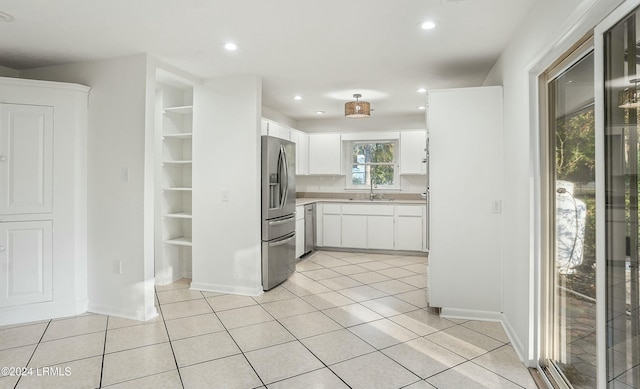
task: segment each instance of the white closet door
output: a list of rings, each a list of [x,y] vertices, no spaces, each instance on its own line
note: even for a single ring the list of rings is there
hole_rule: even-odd
[[[0,214],[52,213],[53,140],[53,107],[9,104],[0,104]]]
[[[0,278],[3,286],[0,292],[0,307],[20,305],[52,300],[52,221],[38,221],[36,222],[22,222],[0,223]]]

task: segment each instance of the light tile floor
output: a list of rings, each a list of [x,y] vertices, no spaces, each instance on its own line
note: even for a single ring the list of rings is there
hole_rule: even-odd
[[[147,322],[91,314],[0,328],[0,367],[32,367],[33,375],[0,377],[0,388],[226,388],[384,388],[437,389],[460,388],[536,388],[527,370],[518,360],[500,324],[495,323],[446,319],[426,312],[426,257],[417,257],[319,251],[299,263],[295,274],[280,286],[258,297],[227,295],[189,290],[189,280],[155,288],[161,316]]]

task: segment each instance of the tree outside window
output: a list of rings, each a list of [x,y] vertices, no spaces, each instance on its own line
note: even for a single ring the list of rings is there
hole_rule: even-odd
[[[352,186],[360,186],[365,187],[371,185],[372,178],[376,186],[394,186],[396,183],[396,171],[395,152],[397,148],[395,141],[380,141],[374,142],[367,141],[363,142],[353,142],[351,145],[351,156],[350,160],[352,176],[351,181]]]

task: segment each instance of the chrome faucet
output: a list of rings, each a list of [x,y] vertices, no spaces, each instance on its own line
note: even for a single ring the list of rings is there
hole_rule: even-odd
[[[370,201],[373,201],[377,194],[376,195],[373,191],[374,187],[375,184],[376,186],[375,179],[372,177],[370,181]]]

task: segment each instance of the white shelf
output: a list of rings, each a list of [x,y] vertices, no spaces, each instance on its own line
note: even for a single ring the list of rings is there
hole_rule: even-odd
[[[172,113],[184,115],[188,115],[192,114],[193,110],[193,106],[190,105],[188,106],[168,107],[164,109],[164,113]]]
[[[192,190],[192,188],[188,187],[173,187],[171,188],[166,188],[162,189],[164,193],[165,192],[187,192],[185,191],[191,192]]]
[[[186,139],[191,139],[192,137],[192,133],[177,133],[173,134],[167,134],[163,135],[163,139],[166,140],[170,140],[175,139],[179,140]]]
[[[163,241],[164,244],[176,245],[183,246],[192,246],[192,241],[191,237],[178,237],[176,238],[175,238]]]
[[[187,219],[192,219],[192,214],[188,212],[175,212],[177,213],[172,213],[164,214],[163,217],[168,218]]]
[[[161,163],[165,166],[180,166],[191,165],[193,161],[189,160],[181,160],[179,161],[164,161]]]

